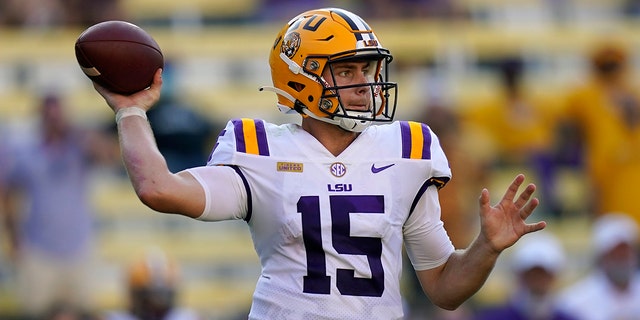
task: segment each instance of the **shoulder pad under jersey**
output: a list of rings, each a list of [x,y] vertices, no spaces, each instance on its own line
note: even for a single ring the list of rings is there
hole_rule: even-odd
[[[401,145],[401,157],[406,159],[425,160],[430,160],[431,164],[431,179],[435,185],[440,188],[448,182],[451,176],[451,172],[448,161],[437,136],[433,132],[427,124],[411,121],[399,121]]]
[[[241,118],[239,119],[233,119],[228,122],[225,128],[220,134],[209,158],[208,165],[227,164],[231,164],[235,153],[243,153],[261,156],[269,156],[269,148],[265,126],[265,122],[259,119]]]

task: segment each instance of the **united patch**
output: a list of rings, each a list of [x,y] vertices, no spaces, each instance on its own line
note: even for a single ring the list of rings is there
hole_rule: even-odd
[[[303,171],[303,163],[289,162],[277,162],[277,171],[282,172],[291,172],[302,173]]]

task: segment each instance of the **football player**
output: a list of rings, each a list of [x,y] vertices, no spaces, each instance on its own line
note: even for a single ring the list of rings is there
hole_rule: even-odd
[[[481,230],[475,241],[466,250],[455,250],[441,222],[437,190],[445,185],[451,176],[447,160],[434,133],[423,123],[393,120],[396,104],[396,86],[387,76],[392,56],[365,21],[351,12],[336,7],[305,12],[289,21],[274,39],[269,59],[274,84],[261,90],[276,92],[278,108],[283,112],[302,115],[301,124],[275,125],[259,119],[236,119],[229,121],[216,143],[207,165],[172,174],[157,148],[145,114],[158,100],[162,83],[160,69],[151,88],[129,96],[114,94],[96,84],[96,88],[115,112],[124,160],[132,183],[141,201],[156,211],[179,214],[205,221],[243,219],[248,224],[262,268],[255,290],[249,319],[403,319],[403,311],[400,287],[402,252],[405,245],[423,290],[435,304],[446,309],[455,309],[479,289],[490,273],[500,253],[524,235],[545,228],[545,222],[529,223],[525,222],[539,202],[532,195],[536,186],[530,183],[520,192],[525,176],[517,175],[498,204],[491,206],[489,192],[483,189],[479,199]]]
[[[148,252],[141,258],[130,264],[127,269],[127,286],[128,292],[127,309],[107,311],[103,320],[198,320],[203,319],[196,311],[179,305],[177,296],[181,288],[179,269],[176,261],[170,257],[162,250],[155,248]]]

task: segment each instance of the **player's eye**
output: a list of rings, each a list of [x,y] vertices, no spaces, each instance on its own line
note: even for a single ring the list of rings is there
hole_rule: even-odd
[[[343,71],[339,71],[338,74],[339,77],[347,78],[351,78],[352,76],[352,71],[350,70],[341,70]]]

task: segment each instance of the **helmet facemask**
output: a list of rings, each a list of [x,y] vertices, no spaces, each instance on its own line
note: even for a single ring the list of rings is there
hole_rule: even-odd
[[[387,71],[386,64],[391,60],[390,56],[360,56],[356,58],[330,59],[326,66],[331,81],[322,77],[319,81],[324,87],[318,107],[319,110],[326,114],[326,119],[321,121],[330,120],[345,130],[359,132],[363,130],[373,122],[389,122],[393,120],[397,95],[397,84],[384,81]],[[337,81],[334,69],[337,62],[369,62],[365,76],[366,82],[343,85],[335,85]],[[348,102],[343,101],[341,93],[346,90],[364,90],[370,96],[367,100],[368,104],[366,109],[349,109]],[[384,71],[385,77],[381,76]]]

